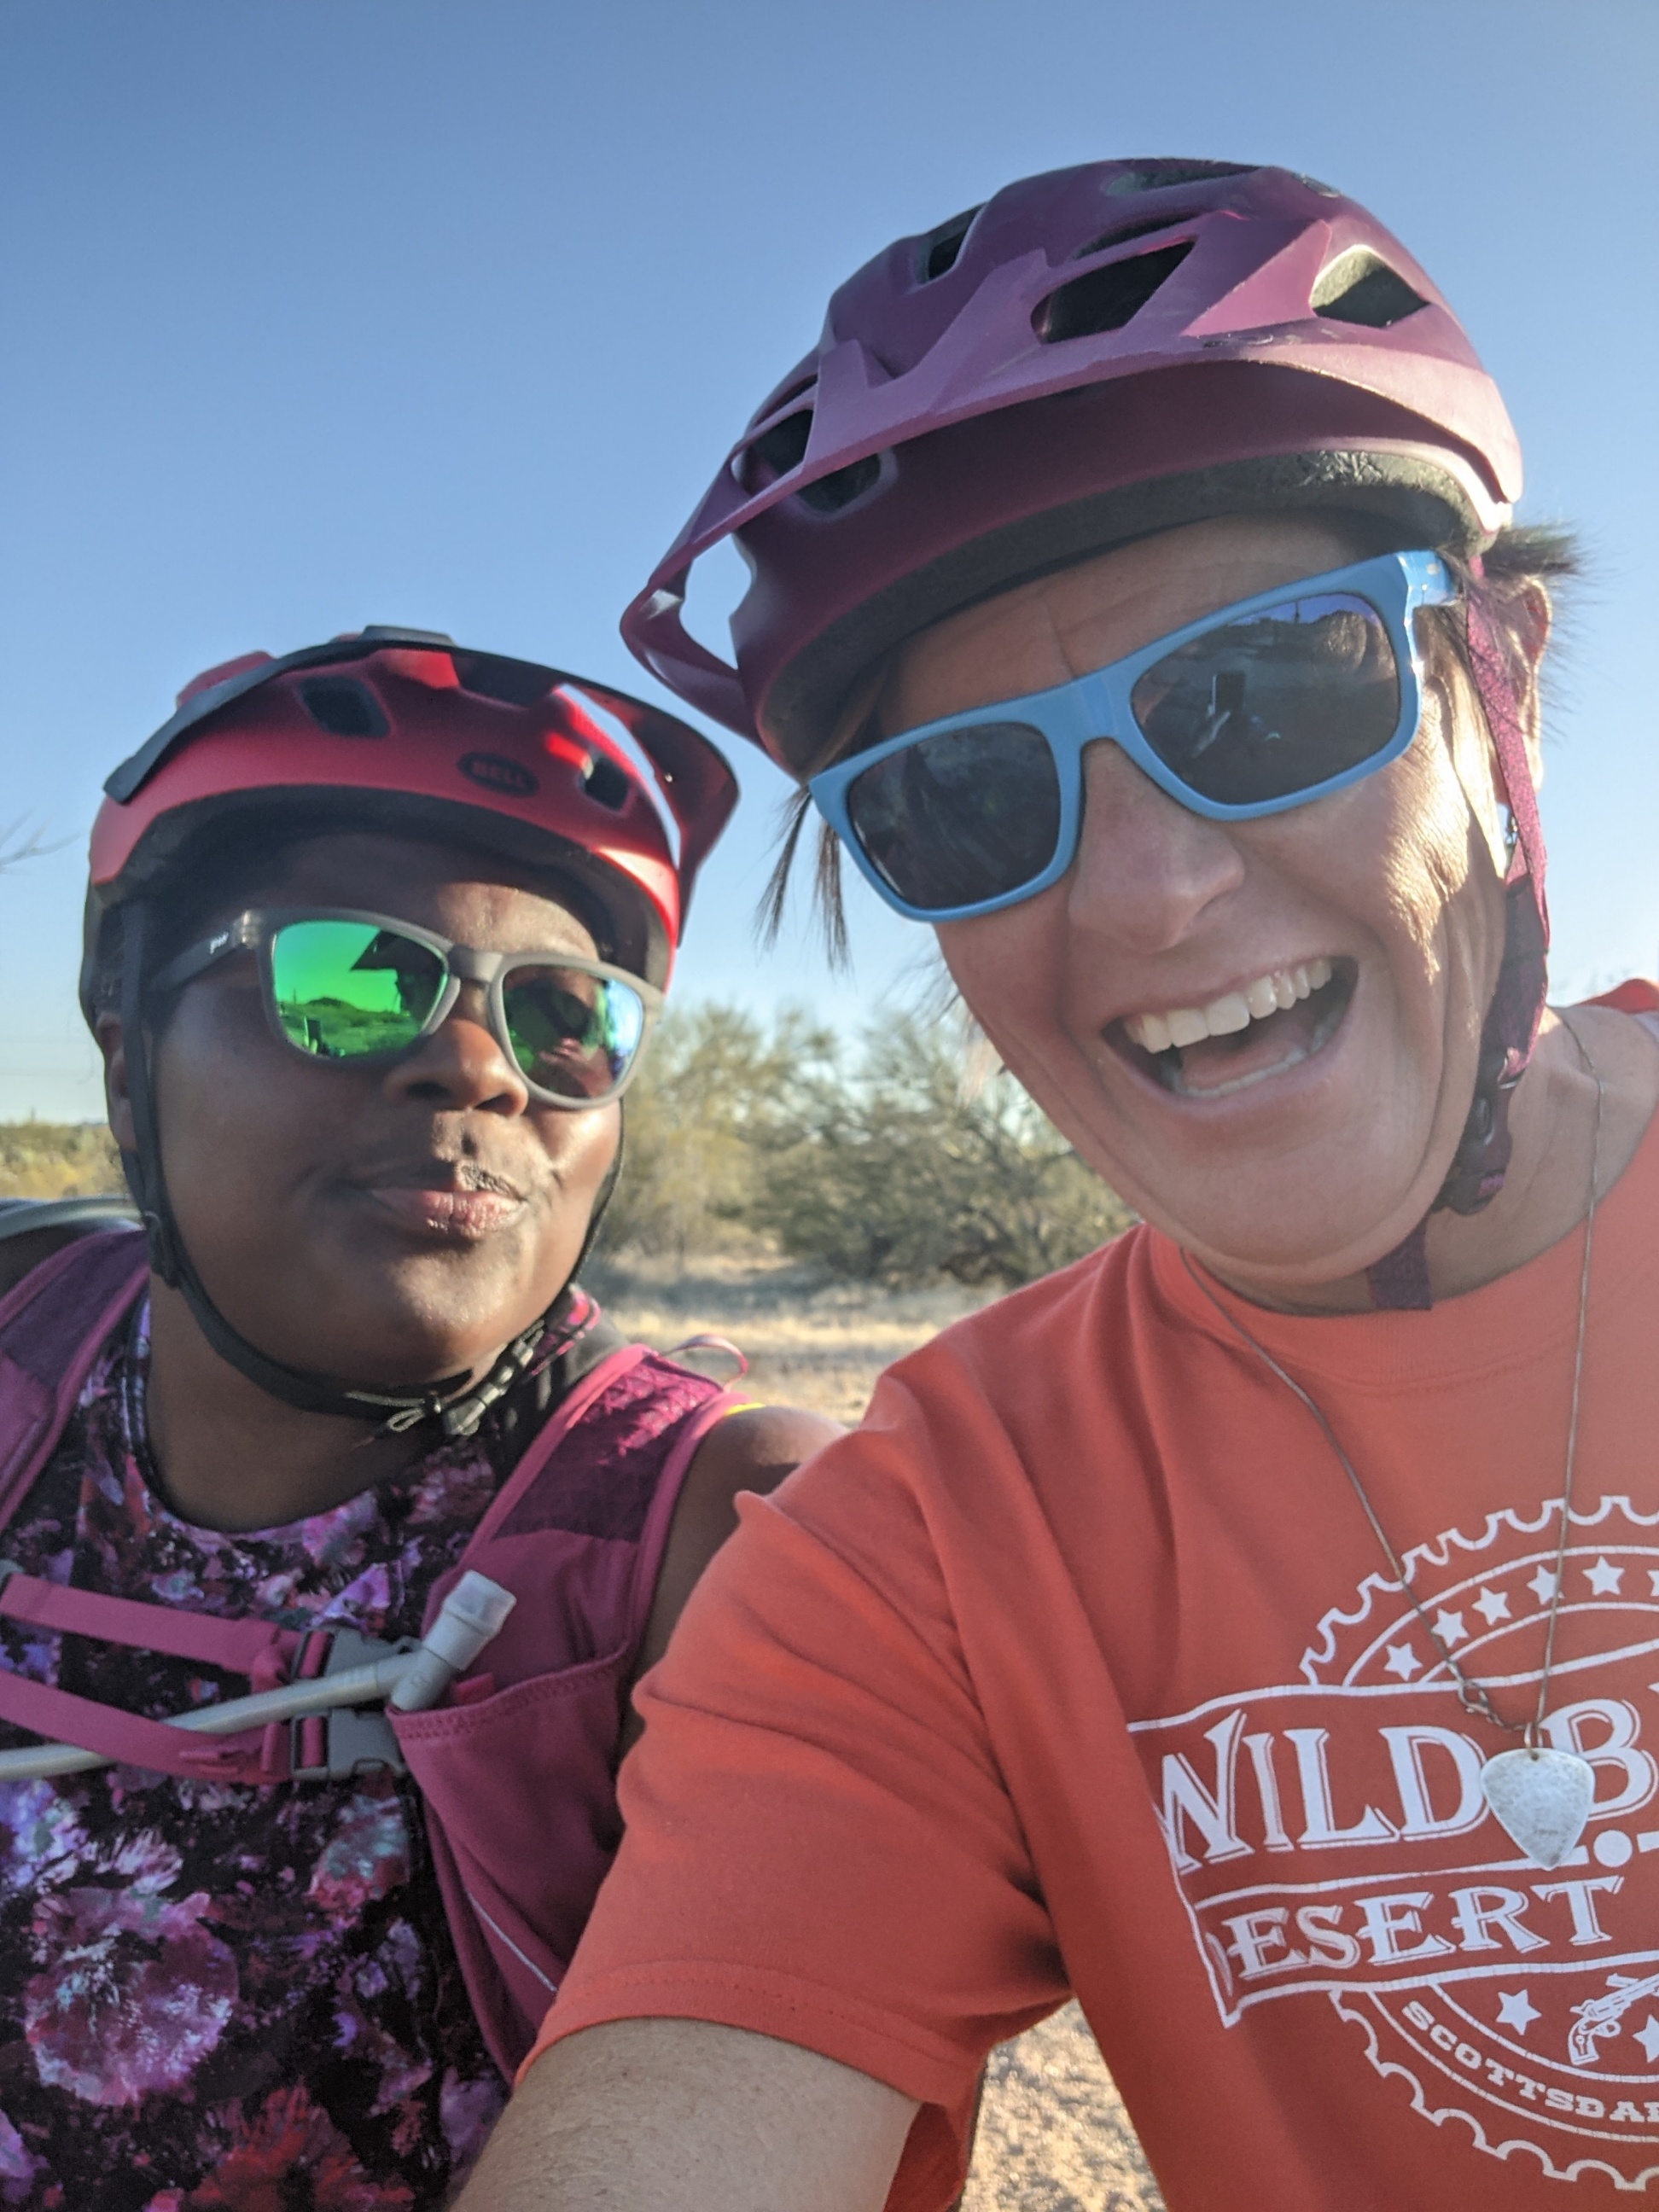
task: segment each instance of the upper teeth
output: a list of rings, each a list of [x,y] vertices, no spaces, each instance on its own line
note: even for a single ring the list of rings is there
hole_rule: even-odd
[[[1310,963],[1270,972],[1240,989],[1230,991],[1202,1007],[1179,1007],[1162,1012],[1147,1012],[1126,1017],[1122,1026],[1133,1042],[1151,1054],[1195,1044],[1207,1036],[1229,1035],[1244,1030],[1253,1019],[1260,1019],[1293,1005],[1330,982],[1334,972],[1331,960],[1322,957]]]

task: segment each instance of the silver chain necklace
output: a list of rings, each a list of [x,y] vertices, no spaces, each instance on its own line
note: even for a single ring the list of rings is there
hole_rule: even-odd
[[[1411,1584],[1410,1572],[1390,1541],[1355,1467],[1316,1401],[1222,1303],[1183,1250],[1182,1257],[1191,1279],[1230,1328],[1308,1410],[1344,1471],[1392,1575],[1452,1677],[1462,1708],[1523,1741],[1520,1746],[1492,1755],[1484,1765],[1480,1779],[1491,1811],[1516,1844],[1539,1864],[1550,1869],[1561,1863],[1577,1844],[1591,1810],[1595,1779],[1589,1761],[1543,1741],[1564,1583],[1575,1473],[1594,1231],[1597,1204],[1605,1092],[1599,1071],[1573,1024],[1561,1018],[1595,1087],[1595,1116],[1580,1279],[1577,1334],[1555,1568],[1536,1704],[1530,1718],[1507,1719],[1497,1711],[1486,1686],[1466,1674],[1437,1629]]]

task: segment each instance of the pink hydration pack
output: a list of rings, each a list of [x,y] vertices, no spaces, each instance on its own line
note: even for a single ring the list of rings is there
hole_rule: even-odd
[[[501,1486],[459,1562],[433,1585],[423,1632],[465,1571],[477,1569],[515,1595],[515,1609],[482,1657],[489,1672],[460,1682],[434,1710],[256,1728],[235,1736],[203,1737],[0,1670],[0,1719],[154,1771],[272,1788],[347,1772],[391,1731],[420,1791],[447,1917],[470,1998],[490,2053],[509,2080],[533,2042],[621,1837],[613,1776],[629,1675],[649,1613],[670,1523],[687,1469],[702,1438],[738,1402],[732,1394],[635,1344],[602,1358],[565,1396]],[[57,1446],[104,1343],[143,1291],[149,1276],[142,1236],[120,1231],[82,1238],[36,1267],[0,1304],[0,1530],[9,1524]],[[335,1644],[348,1664],[362,1642],[347,1632],[297,1631],[82,1591],[13,1571],[0,1585],[0,1613],[43,1628],[180,1656],[248,1678],[254,1691],[325,1671]],[[644,1422],[638,1394],[607,1392],[647,1361],[661,1379]]]

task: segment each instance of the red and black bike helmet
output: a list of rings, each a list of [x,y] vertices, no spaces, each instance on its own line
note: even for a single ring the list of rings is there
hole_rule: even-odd
[[[177,713],[110,776],[93,833],[82,1004],[91,1020],[91,981],[113,915],[131,902],[153,896],[210,840],[250,818],[302,815],[453,840],[552,872],[603,910],[611,957],[659,988],[666,987],[697,872],[737,803],[736,780],[719,751],[686,723],[624,693],[539,664],[464,649],[438,633],[373,627],[280,657],[254,653],[200,674],[179,693]]]

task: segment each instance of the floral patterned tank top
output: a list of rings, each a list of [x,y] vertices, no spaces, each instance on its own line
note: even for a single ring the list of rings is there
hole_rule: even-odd
[[[0,1783],[0,2206],[102,2212],[423,2212],[452,2201],[505,2100],[506,2086],[483,2045],[454,1958],[413,1781],[382,1768],[343,1780],[265,1790],[171,1778],[122,1766],[46,1781]],[[345,1626],[387,1643],[419,1633],[430,1585],[456,1562],[512,1462],[498,1429],[434,1450],[401,1474],[324,1513],[282,1527],[229,1534],[190,1525],[168,1511],[149,1464],[142,1422],[147,1346],[143,1309],[101,1354],[53,1456],[4,1534],[4,1553],[28,1574],[112,1595],[296,1627]],[[0,1621],[0,1665],[100,1701],[157,1717],[247,1686],[185,1662]],[[580,1325],[619,1340],[583,1298]],[[0,1724],[0,1747],[33,1739]]]

